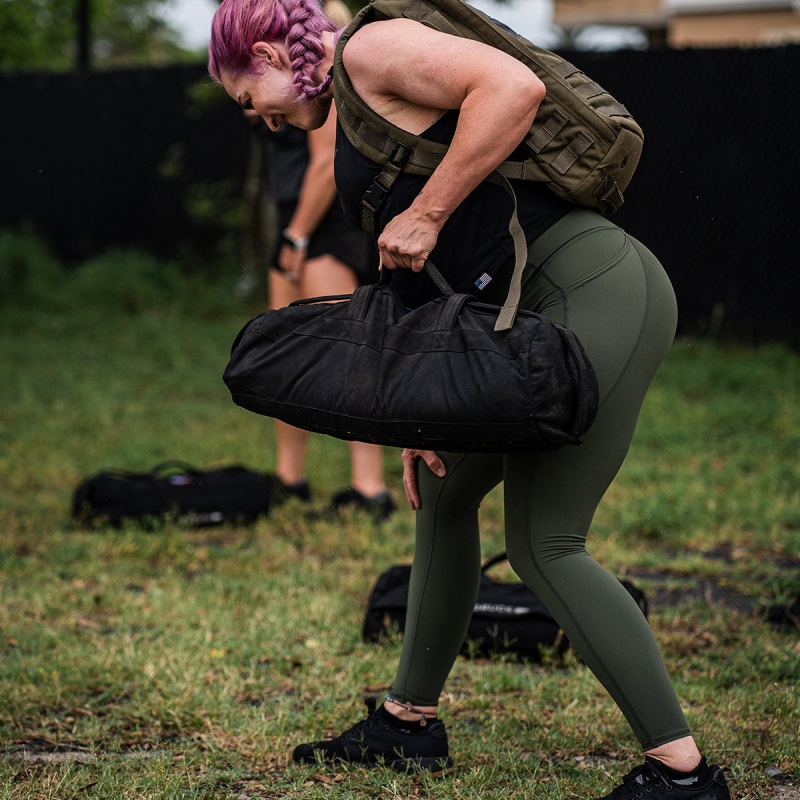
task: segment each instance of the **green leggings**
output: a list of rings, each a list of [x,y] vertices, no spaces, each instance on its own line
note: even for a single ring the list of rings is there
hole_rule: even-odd
[[[647,249],[597,213],[577,208],[528,246],[528,264],[523,281],[522,306],[569,326],[579,336],[597,372],[601,396],[599,415],[581,447],[567,446],[554,452],[467,456],[441,453],[448,474],[438,479],[420,459],[417,470],[421,501],[416,523],[416,540],[406,629],[392,698],[421,705],[436,705],[465,636],[477,592],[481,558],[477,512],[484,496],[502,481],[504,485],[506,546],[512,568],[547,605],[584,661],[615,700],[645,750],[690,734],[651,628],[623,586],[589,555],[584,547],[595,510],[625,459],[647,389],[670,347],[675,331],[677,313],[673,289],[661,265]],[[504,290],[501,297],[485,298],[489,302],[502,303]]]

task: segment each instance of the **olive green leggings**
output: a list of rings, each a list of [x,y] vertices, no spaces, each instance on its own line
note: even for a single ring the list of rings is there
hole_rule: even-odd
[[[623,586],[586,552],[585,543],[595,509],[620,468],[629,449],[644,396],[674,337],[677,313],[673,289],[660,264],[647,249],[597,213],[580,208],[568,214],[529,246],[521,305],[569,326],[580,337],[597,373],[601,396],[599,413],[583,444],[545,453],[524,453],[501,456],[440,454],[446,464],[447,476],[438,479],[420,459],[417,470],[421,499],[405,636],[391,697],[416,704],[435,706],[463,641],[477,593],[481,558],[477,512],[485,494],[504,481],[506,547],[513,570],[546,604],[582,658],[612,696],[646,750],[690,734],[689,729],[649,625]],[[502,303],[506,289],[499,293],[486,301]]]

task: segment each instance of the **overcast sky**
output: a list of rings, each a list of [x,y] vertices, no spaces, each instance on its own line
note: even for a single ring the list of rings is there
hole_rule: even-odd
[[[540,45],[545,47],[554,45],[554,39],[550,31],[552,12],[550,0],[513,0],[509,3],[501,5],[489,0],[474,0],[473,5],[505,23],[522,35]],[[207,46],[211,18],[218,5],[216,0],[174,0],[165,7],[165,18],[182,34],[185,45],[191,48],[197,48]]]

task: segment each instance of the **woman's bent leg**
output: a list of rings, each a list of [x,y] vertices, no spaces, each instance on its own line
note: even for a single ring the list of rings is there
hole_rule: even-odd
[[[391,694],[394,699],[418,705],[436,705],[447,677],[464,641],[478,591],[481,557],[478,524],[478,510],[483,497],[502,480],[502,457],[481,455],[463,456],[440,453],[447,470],[446,477],[437,478],[422,461],[418,461],[417,474],[421,503],[416,519],[416,544],[411,579],[407,618],[399,667]]]
[[[613,697],[645,749],[688,736],[689,730],[651,629],[640,610],[619,582],[587,554],[585,542],[595,509],[622,464],[630,445],[644,396],[671,343],[677,321],[674,295],[664,272],[651,253],[614,226],[602,221],[597,231],[574,235],[570,243],[544,263],[523,304],[571,327],[581,339],[597,372],[601,393],[599,414],[583,445],[540,455],[512,455],[505,457],[505,485],[507,548],[514,570],[543,599],[587,665]]]

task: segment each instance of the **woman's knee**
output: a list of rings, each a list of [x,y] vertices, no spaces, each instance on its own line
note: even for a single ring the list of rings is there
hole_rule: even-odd
[[[526,535],[518,537],[509,536],[507,531],[506,548],[509,563],[516,574],[536,593],[539,586],[556,584],[563,573],[561,568],[564,564],[564,559],[587,557],[585,533],[536,538]]]
[[[437,513],[450,517],[476,513],[487,493],[503,480],[502,456],[469,455],[469,456],[446,453],[438,453],[445,465],[446,473],[444,477],[435,476],[421,459],[417,462],[417,478],[423,512],[427,508],[435,507]]]

